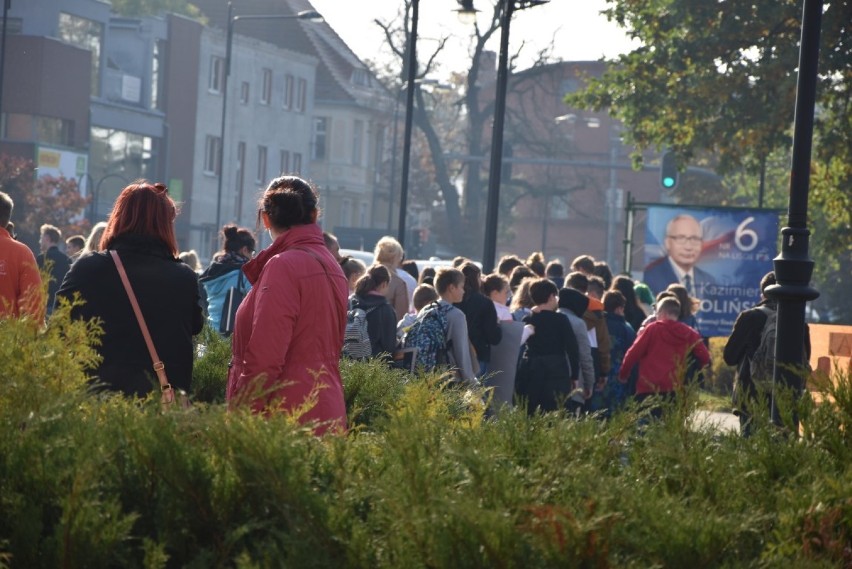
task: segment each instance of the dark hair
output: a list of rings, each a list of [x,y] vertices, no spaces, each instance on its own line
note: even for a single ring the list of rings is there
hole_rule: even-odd
[[[524,264],[522,260],[518,257],[514,255],[508,255],[501,258],[498,264],[497,268],[497,272],[505,276],[509,277],[515,267],[519,266]]]
[[[222,230],[223,240],[223,251],[220,253],[238,253],[244,247],[248,247],[250,251],[254,251],[256,246],[256,241],[252,232],[246,228],[241,228],[234,224],[224,225]]]
[[[549,300],[551,296],[555,296],[558,295],[558,290],[555,284],[550,280],[546,278],[536,278],[530,283],[529,290],[532,301],[537,305],[543,304]]]
[[[463,273],[456,268],[446,267],[442,267],[437,270],[434,281],[436,289],[439,295],[444,294],[450,285],[459,285],[463,283],[465,278]]]
[[[514,293],[525,278],[531,278],[536,277],[535,273],[530,268],[522,264],[513,268],[510,275],[509,280],[510,289]]]
[[[565,286],[568,287],[573,288],[585,294],[588,290],[588,285],[589,279],[583,272],[576,271],[569,273],[565,281]]]
[[[471,260],[466,257],[462,256],[456,256],[452,261],[452,267],[455,268],[459,268],[465,263],[470,261]]]
[[[418,280],[418,284],[431,284],[434,282],[434,278],[436,274],[436,269],[430,266],[426,266],[421,272]]]
[[[545,277],[545,266],[543,253],[539,252],[534,252],[527,258],[526,264],[537,276],[541,277]]]
[[[412,260],[406,260],[401,263],[400,268],[401,268],[414,278],[416,283],[419,279],[419,271],[416,262]]]
[[[594,272],[595,262],[594,258],[588,255],[581,255],[576,258],[572,261],[571,268],[574,271],[581,271],[588,274],[593,274]]]
[[[482,283],[482,293],[489,297],[492,292],[499,292],[508,286],[508,280],[502,275],[498,273],[494,273],[487,276]]]
[[[625,300],[625,307],[631,306],[641,310],[635,290],[635,283],[630,277],[623,275],[618,275],[613,281],[610,290],[617,291],[621,293]]]
[[[670,284],[666,289],[674,294],[680,305],[680,318],[684,318],[693,315],[692,306],[692,300],[685,286],[678,284]]]
[[[11,197],[7,193],[0,191],[0,227],[5,229],[11,219],[11,215],[14,207],[14,203]]]
[[[458,268],[463,274],[465,278],[464,288],[465,296],[475,293],[480,292],[481,288],[481,271],[477,265],[470,261],[466,261]]]
[[[774,271],[770,271],[761,279],[760,284],[760,288],[761,294],[765,296],[764,294],[767,287],[777,284],[777,280]]]
[[[74,235],[66,238],[66,245],[72,245],[82,250],[85,246],[86,242],[84,236],[80,235]]]
[[[270,222],[275,228],[286,229],[299,225],[307,225],[314,222],[319,212],[318,203],[318,195],[316,189],[306,181],[296,176],[280,176],[270,182],[259,202],[260,212],[266,213]]]
[[[564,266],[558,261],[552,261],[547,264],[545,271],[545,275],[548,277],[560,277],[560,278],[564,276]]]
[[[606,290],[606,287],[603,279],[595,275],[587,277],[588,281],[587,291],[597,291],[599,295],[603,295]]]
[[[341,267],[348,282],[352,274],[364,274],[366,271],[366,265],[358,259],[351,257],[345,257],[341,262]]]
[[[599,277],[603,280],[604,284],[606,290],[610,289],[612,284],[613,278],[613,274],[608,264],[604,261],[597,261],[594,265],[594,269],[593,274]]]
[[[381,265],[373,265],[367,269],[366,273],[358,279],[355,285],[355,294],[359,296],[363,296],[379,288],[381,285],[390,281],[390,274],[387,268]]]
[[[609,290],[603,296],[602,301],[604,306],[604,310],[608,313],[612,313],[617,309],[626,307],[626,301],[624,296],[619,290]]]
[[[339,248],[339,243],[336,237],[332,234],[328,232],[323,232],[323,237],[326,248],[330,249],[334,244],[338,244]]]
[[[424,307],[433,302],[437,301],[439,297],[437,292],[433,286],[426,284],[421,284],[415,288],[413,296],[413,305],[416,311],[420,311]]]
[[[107,250],[111,248],[115,239],[126,234],[142,235],[161,241],[166,245],[173,256],[177,257],[179,252],[174,230],[174,221],[177,214],[177,206],[168,194],[167,186],[160,183],[152,184],[146,180],[137,180],[124,188],[118,197],[109,216],[100,244],[100,250]]]

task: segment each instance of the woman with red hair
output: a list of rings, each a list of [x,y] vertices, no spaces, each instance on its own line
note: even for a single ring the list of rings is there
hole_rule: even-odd
[[[169,382],[177,389],[189,390],[192,375],[193,355],[192,336],[199,333],[204,323],[199,303],[197,274],[179,259],[174,227],[177,208],[164,185],[138,180],[125,188],[118,197],[110,214],[98,251],[89,252],[78,259],[67,274],[56,297],[70,299],[78,292],[85,303],[73,310],[73,316],[84,319],[100,318],[104,334],[98,350],[103,359],[95,372],[98,381],[107,389],[129,395],[143,396],[158,387],[151,358],[138,322],[110,251],[118,253],[160,359],[164,363]]]

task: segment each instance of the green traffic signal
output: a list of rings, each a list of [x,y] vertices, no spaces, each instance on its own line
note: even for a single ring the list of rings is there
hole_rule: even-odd
[[[678,174],[677,159],[675,153],[672,151],[667,151],[662,155],[660,171],[660,184],[665,189],[672,189],[676,187],[678,182]]]

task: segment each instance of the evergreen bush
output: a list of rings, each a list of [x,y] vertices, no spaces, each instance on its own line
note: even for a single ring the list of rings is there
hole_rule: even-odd
[[[207,348],[196,369],[196,405],[189,410],[162,411],[156,399],[134,400],[88,391],[86,369],[96,364],[97,327],[69,320],[61,307],[45,329],[27,321],[0,321],[0,354],[4,367],[0,391],[0,566],[23,567],[532,567],[844,567],[852,563],[852,380],[839,374],[818,406],[806,396],[797,409],[803,429],[796,438],[764,424],[748,440],[688,421],[696,406],[696,394],[686,392],[661,421],[647,421],[647,409],[633,406],[605,421],[595,417],[573,419],[562,413],[531,416],[507,409],[486,417],[480,394],[461,391],[434,375],[410,377],[376,362],[345,362],[342,367],[350,421],[349,434],[318,438],[288,415],[257,416],[240,410],[228,411],[220,402],[227,342],[212,336],[202,338]]]

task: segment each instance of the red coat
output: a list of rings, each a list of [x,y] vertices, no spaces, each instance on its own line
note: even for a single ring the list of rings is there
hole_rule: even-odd
[[[346,428],[346,412],[340,375],[339,364],[346,320],[348,285],[341,268],[325,246],[320,226],[314,224],[293,227],[278,237],[273,244],[243,266],[243,270],[252,287],[237,311],[232,342],[233,358],[228,380],[227,397],[232,403],[246,397],[253,409],[258,412],[272,405],[283,410],[292,410],[302,405],[316,387],[316,404],[300,417],[302,422],[317,421],[321,423],[315,431],[320,434],[329,428]],[[265,383],[259,386],[251,381],[259,376],[265,377]],[[264,398],[251,397],[257,390],[265,391]]]
[[[698,332],[685,324],[674,320],[660,320],[649,324],[637,338],[625,354],[619,373],[619,379],[626,380],[635,365],[639,364],[639,377],[636,387],[636,394],[672,392],[679,381],[680,376],[686,369],[686,356],[691,352],[703,368],[710,363],[710,355]]]
[[[24,244],[14,240],[5,228],[0,227],[0,318],[28,315],[32,316],[38,320],[43,320],[45,313],[44,297],[41,292],[41,279],[35,256],[31,250]]]

